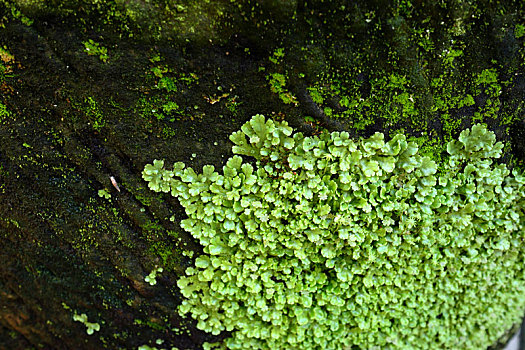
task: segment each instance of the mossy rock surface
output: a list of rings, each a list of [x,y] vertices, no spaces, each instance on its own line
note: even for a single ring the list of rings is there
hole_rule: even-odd
[[[178,223],[186,217],[176,198],[151,192],[141,177],[142,168],[154,159],[166,159],[167,164],[182,161],[198,170],[208,163],[220,168],[231,155],[229,136],[255,114],[288,121],[293,128],[311,136],[322,131],[346,131],[353,137],[368,137],[379,131],[389,136],[401,132],[417,144],[425,155],[439,162],[446,143],[476,123],[482,122],[508,145],[501,160],[510,167],[524,167],[525,44],[525,6],[522,2],[458,1],[442,5],[430,0],[413,5],[406,1],[356,1],[351,3],[329,1],[120,1],[70,0],[66,1],[0,0],[0,244],[0,348],[97,349],[135,349],[143,345],[159,348],[200,349],[205,341],[212,342],[229,336],[225,333],[215,337],[196,329],[194,320],[181,318],[176,310],[183,299],[176,282],[203,249]]]

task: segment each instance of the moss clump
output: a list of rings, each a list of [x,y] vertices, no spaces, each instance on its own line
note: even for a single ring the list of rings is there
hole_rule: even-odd
[[[360,348],[485,348],[494,342],[520,318],[525,302],[524,247],[523,243],[525,179],[518,171],[510,172],[505,165],[495,165],[492,160],[500,157],[503,146],[487,128],[478,124],[447,145],[448,157],[440,168],[429,157],[419,155],[417,145],[399,134],[386,143],[383,134],[378,133],[367,139],[351,140],[346,132],[333,132],[310,138],[295,132],[285,122],[277,123],[257,115],[231,136],[234,153],[256,158],[255,167],[236,156],[229,159],[220,175],[212,166],[205,166],[201,175],[179,162],[170,171],[159,169],[160,162],[145,167],[144,178],[155,183],[153,189],[163,191],[168,188],[184,207],[188,216],[180,225],[203,244],[204,252],[177,282],[185,299],[178,311],[196,318],[198,328],[214,334],[230,330],[233,334],[223,345],[232,349],[338,349],[354,345]],[[152,167],[164,176],[151,177]]]
[[[76,321],[83,323],[86,327],[86,332],[88,335],[92,335],[95,331],[99,331],[101,326],[97,323],[88,322],[88,318],[86,314],[82,313],[84,314],[79,315],[75,313],[73,316],[73,320]]]
[[[85,51],[88,55],[93,56],[97,56],[102,62],[106,63],[109,58],[108,51],[107,53],[107,48],[102,46],[98,43],[93,40],[94,39],[90,39],[87,41],[83,42],[83,43],[85,47]]]

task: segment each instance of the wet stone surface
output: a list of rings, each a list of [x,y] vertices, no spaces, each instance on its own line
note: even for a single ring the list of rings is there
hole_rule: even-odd
[[[439,162],[446,143],[477,122],[485,122],[507,146],[502,162],[522,169],[524,157],[525,45],[525,7],[522,2],[454,1],[444,6],[431,1],[394,1],[285,1],[67,1],[0,0],[0,246],[0,349],[135,349],[143,345],[161,348],[200,349],[203,342],[220,340],[229,334],[214,337],[197,329],[193,320],[180,318],[177,309],[182,297],[175,282],[203,249],[178,223],[186,216],[176,198],[151,192],[140,176],[145,164],[161,158],[170,164],[180,160],[197,169],[208,163],[220,168],[232,153],[228,136],[257,112],[288,123],[309,136],[323,131],[346,130],[353,136],[369,136],[379,131],[391,136],[400,131],[413,139],[424,153]],[[153,285],[144,279],[160,266]],[[493,349],[501,348],[513,331],[508,332]]]

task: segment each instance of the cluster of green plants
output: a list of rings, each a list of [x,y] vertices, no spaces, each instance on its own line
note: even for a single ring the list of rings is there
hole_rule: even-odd
[[[6,80],[6,78],[10,78],[14,76],[10,73],[12,73],[15,62],[14,56],[9,52],[6,46],[2,47],[0,47],[0,84],[3,84]]]
[[[442,165],[420,154],[417,145],[399,133],[387,141],[382,133],[352,141],[347,132],[327,132],[311,137],[293,131],[286,122],[275,122],[257,114],[230,137],[235,155],[228,160],[220,173],[211,165],[203,166],[201,174],[179,162],[168,168],[161,159],[145,166],[142,176],[152,190],[177,196],[188,217],[179,224],[203,245],[203,253],[177,282],[184,299],[179,308],[180,315],[191,315],[199,329],[216,335],[224,331],[232,333],[220,346],[231,349],[336,349],[349,348],[430,349],[482,349],[492,344],[519,320],[525,306],[524,233],[525,178],[520,171],[495,162],[502,154],[503,144],[484,126],[479,124],[461,132],[459,139],[448,142]]]
[[[16,20],[18,20],[23,24],[27,26],[31,26],[33,24],[33,20],[32,19],[27,17],[16,5],[8,1],[4,0],[0,0],[0,5],[6,6],[5,7],[6,13],[5,13],[3,18],[0,17],[0,20],[7,19],[7,17],[10,17]],[[2,25],[2,21],[0,21],[0,28]]]
[[[291,104],[297,106],[298,104],[297,98],[293,94],[287,87],[288,73],[283,71],[279,66],[283,66],[285,54],[284,52],[284,48],[281,47],[274,50],[272,54],[268,59],[271,63],[271,66],[277,71],[268,73],[266,76],[271,92],[277,94],[283,103],[287,104]],[[266,70],[266,68],[262,67],[259,69],[262,71]]]
[[[445,135],[449,140],[460,126],[461,120],[455,113],[471,106],[473,113],[472,120],[481,122],[500,118],[501,96],[503,89],[511,81],[501,81],[496,68],[488,68],[471,76],[456,77],[456,70],[464,65],[454,61],[463,55],[463,51],[452,49],[443,54],[441,73],[428,81],[428,90],[424,93],[418,90],[409,77],[401,72],[389,73],[378,71],[366,81],[359,79],[360,69],[349,73],[346,77],[339,74],[333,76],[330,72],[322,79],[308,88],[311,97],[323,110],[329,118],[346,118],[354,129],[361,130],[374,123],[377,117],[384,120],[385,127],[393,127],[400,123],[419,130],[427,127],[428,120],[438,117],[443,122]],[[510,125],[515,118],[507,116],[502,122]],[[483,96],[483,103],[476,104],[475,97]],[[432,95],[432,102],[425,101],[425,93]],[[337,101],[337,109],[327,101]],[[366,84],[369,90],[364,93]]]
[[[382,118],[386,119],[389,123],[394,124],[402,117],[413,122],[420,121],[418,110],[415,106],[414,92],[410,92],[408,88],[409,83],[405,77],[398,74],[380,75],[370,79],[370,93],[365,95],[361,92],[364,81],[358,81],[355,76],[350,78],[344,83],[336,78],[331,84],[315,84],[308,89],[313,101],[317,103],[323,110],[326,115],[331,118],[345,118],[352,121],[352,126],[359,130],[363,129],[374,122],[373,116],[383,111]],[[334,98],[338,100],[339,111],[328,105],[325,101],[329,100]],[[368,114],[368,118],[362,117]]]
[[[288,104],[292,104],[297,105],[297,100],[295,96],[286,88],[286,76],[280,73],[271,73],[266,76],[270,87],[271,92],[278,94],[279,98],[281,99],[283,103]]]
[[[11,114],[9,110],[8,111],[7,106],[1,103],[0,104],[0,123],[3,124],[5,120],[11,116]]]
[[[84,46],[84,50],[88,55],[93,56],[97,56],[102,62],[106,63],[109,58],[108,52],[106,47],[102,46],[98,43],[93,40],[94,39],[90,39],[87,41],[83,42]]]
[[[75,312],[73,316],[73,320],[76,321],[83,323],[86,327],[86,332],[88,335],[92,335],[95,331],[99,331],[101,326],[97,323],[88,322],[88,318],[86,314],[82,313],[83,314],[79,315]]]
[[[179,72],[171,68],[164,62],[164,58],[156,54],[149,59],[152,64],[150,68],[150,73],[147,78],[149,80],[153,79],[155,91],[149,95],[142,98],[137,102],[136,108],[143,117],[147,119],[167,120],[171,122],[185,118],[194,119],[193,110],[189,114],[187,108],[182,107],[189,103],[187,95],[189,91],[199,85],[199,77],[194,73],[189,73]]]
[[[145,281],[149,283],[149,284],[153,286],[154,285],[157,283],[156,278],[158,273],[162,273],[163,272],[163,268],[159,267],[157,267],[148,274],[149,275],[145,277]]]
[[[101,131],[106,125],[105,116],[98,102],[93,98],[93,97],[89,96],[84,99],[83,103],[72,102],[74,105],[78,105],[82,110],[84,112],[92,127],[96,131]]]

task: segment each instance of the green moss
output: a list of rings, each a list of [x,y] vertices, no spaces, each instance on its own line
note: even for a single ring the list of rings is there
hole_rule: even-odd
[[[172,243],[173,241],[171,240],[167,242],[163,241],[151,242],[150,244],[149,251],[152,255],[160,258],[163,266],[165,266],[167,270],[172,271],[176,271],[180,270],[179,264],[182,261],[181,256],[184,254],[178,246]]]
[[[460,131],[460,126],[478,122],[496,123],[505,127],[517,121],[514,110],[524,102],[508,94],[512,78],[523,68],[518,68],[519,59],[513,52],[506,56],[504,65],[488,57],[498,44],[479,40],[479,31],[486,31],[494,19],[482,11],[477,4],[433,5],[429,3],[419,9],[402,0],[397,4],[379,11],[358,4],[346,6],[309,4],[306,13],[297,15],[309,24],[295,34],[296,43],[285,47],[281,44],[271,52],[268,79],[272,91],[281,95],[286,91],[288,84],[288,78],[297,76],[306,84],[310,95],[328,117],[343,119],[345,125],[358,131],[365,130],[372,125],[383,128],[387,131],[404,128],[413,133],[429,130],[439,122],[445,125],[443,141],[448,141]],[[508,28],[504,26],[496,37],[503,41],[503,31],[517,33],[519,52],[522,63],[525,52],[521,34],[521,24],[515,25],[511,21]],[[441,11],[448,13],[452,19],[448,22],[436,16]],[[503,104],[510,97],[514,102],[513,106]],[[508,24],[509,18],[501,15],[501,21]],[[281,96],[282,102],[291,103],[286,96]],[[508,9],[501,7],[502,15]],[[282,35],[287,36],[284,28]]]
[[[25,15],[20,9],[17,5],[18,4],[14,3],[3,1],[3,2],[8,8],[10,12],[11,17],[14,19],[18,20],[22,23],[27,26],[31,26],[33,24],[33,20]]]
[[[88,55],[93,56],[97,56],[102,62],[106,63],[109,58],[108,52],[106,48],[102,46],[98,43],[91,39],[87,41],[83,42],[85,48],[84,50]]]
[[[145,281],[151,285],[152,286],[156,285],[157,281],[156,280],[157,274],[159,274],[163,272],[163,268],[161,267],[157,267],[151,271],[145,278]]]
[[[386,128],[404,123],[416,128],[421,128],[425,121],[416,107],[416,92],[408,84],[406,77],[395,74],[385,77],[373,78],[370,82],[371,90],[367,97],[361,93],[362,83],[356,80],[350,80],[342,81],[339,76],[330,74],[315,85],[308,89],[313,100],[324,109],[325,114],[332,118],[344,118],[350,122],[351,127],[361,131],[379,119],[384,119]],[[337,99],[341,111],[337,112],[332,108],[325,105],[324,101]]]
[[[156,322],[149,320],[145,320],[135,319],[134,322],[135,325],[144,325],[154,330],[160,331],[164,331],[169,328],[169,325],[164,324],[160,324],[157,322]]]
[[[99,331],[101,326],[97,323],[88,322],[88,318],[87,318],[86,314],[83,314],[79,315],[75,312],[73,316],[73,320],[76,321],[83,323],[86,327],[86,332],[88,335],[92,335],[95,331]]]
[[[136,198],[142,205],[146,207],[150,206],[152,202],[152,198],[146,194],[142,194],[141,191],[142,193],[144,189],[141,187],[139,189],[138,187],[134,193],[135,200]]]
[[[99,190],[98,191],[98,196],[102,198],[109,199],[111,198],[111,194],[108,193],[106,189],[101,189]]]
[[[74,123],[86,123],[90,125],[95,131],[100,132],[106,125],[106,119],[104,113],[96,99],[94,97],[90,96],[83,98],[77,98],[70,96],[68,97],[74,110],[68,110],[66,113],[69,118],[69,122]],[[85,120],[81,120],[81,118]]]
[[[87,108],[85,109],[87,117],[88,117],[91,122],[92,126],[94,130],[99,131],[105,126],[105,118],[102,112],[99,108],[96,101],[91,97],[87,97],[84,102],[87,104]]]
[[[1,103],[0,104],[0,123],[4,124],[7,119],[11,117],[11,114],[9,110],[8,112],[7,106]]]
[[[286,89],[286,78],[284,74],[278,73],[271,73],[266,77],[268,81],[270,86],[270,90],[274,93],[278,94],[279,98],[286,104],[292,104],[297,105],[297,100],[295,96],[291,92]]]
[[[349,347],[406,349],[451,348],[485,348],[493,343],[521,317],[525,306],[523,264],[525,250],[521,242],[525,201],[525,178],[521,172],[493,162],[502,155],[503,144],[483,125],[475,125],[441,148],[432,134],[415,139],[423,149],[400,133],[387,142],[381,133],[353,140],[347,132],[324,133],[309,138],[293,131],[286,122],[276,122],[257,115],[230,136],[236,156],[228,159],[220,174],[209,164],[199,173],[179,162],[164,170],[162,160],[146,166],[142,175],[155,191],[169,192],[178,199],[188,216],[180,225],[203,245],[203,253],[177,282],[185,299],[178,309],[181,315],[189,314],[196,319],[198,328],[216,335],[223,331],[231,333],[220,348],[286,349],[291,348],[320,349]],[[255,166],[246,163],[238,154],[255,158]],[[457,318],[468,315],[458,328]],[[433,154],[439,164],[424,153]]]
[[[446,145],[447,143],[440,139],[434,130],[430,135],[425,134],[420,137],[413,137],[408,140],[415,142],[418,146],[420,154],[430,158],[432,160],[438,165],[438,172],[441,172],[443,170],[443,166],[446,162],[442,155],[446,154]],[[394,135],[398,132],[393,132]]]
[[[150,60],[153,65],[150,69],[150,74],[146,74],[146,82],[153,82],[152,93],[145,96],[139,99],[134,109],[139,114],[146,120],[157,119],[158,121],[171,122],[188,118],[192,120],[197,116],[197,113],[188,113],[187,99],[182,97],[199,85],[199,77],[194,73],[177,72],[164,63],[164,59],[156,53]],[[169,138],[176,135],[176,131],[167,125],[160,126],[162,138]],[[145,127],[151,128],[150,124]]]
[[[284,48],[277,48],[269,59],[273,64],[280,64],[284,56]]]
[[[239,96],[235,96],[230,96],[227,101],[226,103],[226,107],[234,117],[240,116],[239,115],[239,108],[243,103],[238,100],[239,98]]]
[[[20,228],[20,225],[18,221],[12,218],[0,218],[0,222],[4,223],[5,226],[15,228]]]
[[[514,30],[514,35],[517,40],[525,35],[525,25],[520,24],[516,24]]]

